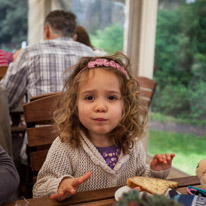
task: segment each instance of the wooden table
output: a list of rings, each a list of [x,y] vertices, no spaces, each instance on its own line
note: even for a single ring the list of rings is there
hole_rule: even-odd
[[[67,206],[71,205],[80,206],[113,206],[116,201],[115,201],[114,197],[115,191],[120,187],[115,187],[111,188],[108,188],[99,190],[80,192],[78,193],[66,200],[62,202],[59,202],[49,199],[49,197],[40,198],[28,199],[27,200],[30,204],[28,205],[33,206],[39,206],[43,205],[50,206]],[[198,178],[195,176],[190,176],[186,177],[171,179],[179,183],[179,187],[176,190],[183,194],[187,194],[187,193],[186,189],[188,185],[190,185],[198,187],[200,186],[200,182]],[[15,206],[16,201],[12,201],[14,202],[7,202],[2,206]],[[19,203],[23,203],[25,201],[21,200],[20,199]]]

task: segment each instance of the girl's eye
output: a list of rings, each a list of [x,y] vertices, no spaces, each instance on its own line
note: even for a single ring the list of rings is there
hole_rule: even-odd
[[[111,100],[115,100],[118,99],[114,96],[109,96],[108,99]]]
[[[87,96],[85,99],[90,101],[95,99],[94,98],[93,96],[92,96]]]

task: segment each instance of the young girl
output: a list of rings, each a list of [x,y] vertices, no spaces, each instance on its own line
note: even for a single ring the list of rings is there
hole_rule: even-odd
[[[62,96],[59,109],[55,113],[55,119],[59,134],[51,146],[44,164],[39,172],[36,184],[34,185],[33,192],[34,197],[39,197],[49,195],[51,199],[63,200],[77,191],[93,190],[108,187],[121,186],[125,185],[128,177],[137,176],[146,176],[166,178],[168,174],[174,154],[159,154],[155,155],[149,167],[145,162],[146,156],[142,145],[140,139],[145,133],[146,119],[144,115],[143,108],[139,103],[139,85],[137,81],[133,79],[129,71],[130,70],[129,61],[127,57],[119,52],[114,55],[105,57],[85,57],[74,67],[74,71],[65,83],[65,87]]]

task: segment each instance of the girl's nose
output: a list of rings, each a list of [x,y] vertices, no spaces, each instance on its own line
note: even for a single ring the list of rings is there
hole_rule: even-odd
[[[95,111],[98,112],[106,112],[107,111],[107,107],[105,103],[102,101],[98,101],[95,107]]]

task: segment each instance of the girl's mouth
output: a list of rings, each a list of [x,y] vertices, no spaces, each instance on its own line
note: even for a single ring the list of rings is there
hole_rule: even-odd
[[[106,121],[106,119],[102,118],[96,118],[93,120],[97,121],[101,121],[99,122]]]

